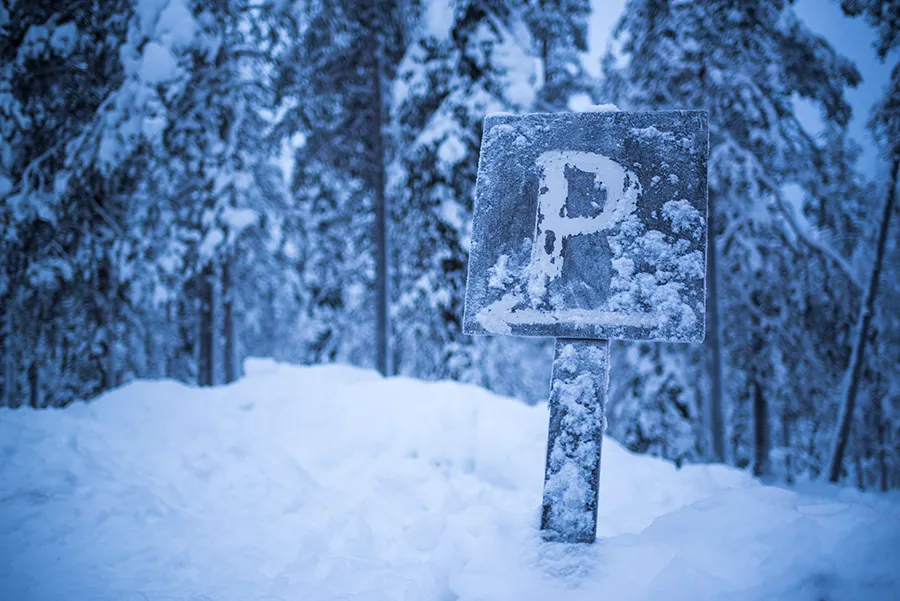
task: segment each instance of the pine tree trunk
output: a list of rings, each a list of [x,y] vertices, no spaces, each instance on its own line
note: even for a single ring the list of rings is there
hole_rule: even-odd
[[[276,344],[276,334],[277,328],[275,325],[278,319],[278,314],[276,304],[276,296],[274,287],[270,286],[266,294],[267,301],[265,305],[268,311],[265,317],[265,325],[262,330],[268,334],[265,337],[265,355],[276,359],[280,358],[279,348]]]
[[[873,419],[875,423],[876,445],[876,453],[878,468],[878,477],[879,487],[882,492],[887,492],[888,488],[888,476],[886,450],[886,434],[887,426],[883,415],[881,398],[876,394],[872,409]],[[888,391],[881,385],[879,386],[878,391],[887,394]],[[882,382],[879,376],[879,385]]]
[[[792,413],[786,400],[782,411],[781,438],[781,445],[785,455],[784,459],[785,481],[789,484],[794,483],[793,472],[793,463],[792,459],[793,451],[791,444],[792,441],[791,430],[793,423]]]
[[[239,366],[237,354],[237,347],[234,312],[233,267],[233,258],[230,254],[225,260],[222,267],[223,324],[225,381],[226,384],[236,381],[239,377]]]
[[[371,126],[371,139],[372,155],[371,159],[372,181],[375,196],[374,203],[375,220],[374,227],[374,241],[376,272],[375,276],[376,298],[376,367],[380,373],[386,376],[392,373],[390,358],[390,332],[388,259],[387,220],[389,212],[385,188],[385,161],[383,139],[382,57],[379,39],[381,6],[378,0],[372,0],[371,9],[371,25],[368,38],[370,56],[372,60],[373,114],[373,122]]]
[[[201,301],[202,295],[202,285],[200,276],[194,276],[185,283],[179,295],[170,305],[170,321],[175,325],[175,334],[172,347],[167,353],[166,367],[167,371],[167,377],[184,382],[200,382],[200,360],[199,343],[200,323],[202,319],[203,309]]]
[[[103,377],[103,390],[110,390],[118,386],[116,352],[117,342],[116,338],[117,306],[116,297],[114,265],[111,258],[106,258],[106,278],[104,282],[104,289],[100,293],[104,294],[105,308],[101,320],[106,338]]]
[[[707,336],[711,389],[706,397],[707,401],[706,413],[707,429],[708,459],[713,462],[725,462],[725,444],[724,401],[722,375],[723,362],[722,357],[719,306],[716,234],[714,215],[716,205],[710,201],[708,209],[708,231],[707,254],[708,267],[707,286],[707,309],[709,330]]]
[[[214,382],[215,364],[215,328],[213,266],[208,264],[201,274],[199,283],[200,291],[199,349],[198,366],[198,386],[212,386]]]
[[[757,477],[764,477],[769,475],[769,411],[767,399],[764,393],[762,384],[756,376],[752,382],[753,390],[754,441],[754,453],[753,474]]]
[[[167,322],[174,327],[175,335],[175,344],[166,349],[164,371],[164,377],[169,378],[176,378],[175,365],[176,357],[182,346],[182,336],[183,328],[180,321],[184,317],[179,309],[180,301],[178,299],[167,301],[165,310]],[[184,295],[184,290],[182,290],[180,295]]]
[[[857,337],[851,355],[845,379],[845,385],[828,468],[828,480],[836,484],[840,479],[844,455],[847,447],[858,390],[863,372],[865,349],[872,317],[885,251],[890,218],[895,200],[900,157],[895,155],[892,162],[890,181],[879,230],[875,259],[865,295],[860,306],[857,329]]]
[[[7,308],[4,327],[4,397],[5,405],[10,408],[17,408],[19,405],[17,397],[16,384],[17,376],[16,371],[15,342],[15,333],[13,323],[14,319],[12,310]]]
[[[704,411],[707,425],[707,459],[711,462],[726,462],[726,433],[723,384],[723,358],[719,306],[719,283],[716,212],[718,205],[717,196],[708,189],[707,232],[707,310],[708,330],[706,334],[710,377],[710,392],[706,397],[707,404]],[[704,104],[710,114],[710,121],[714,118],[714,108],[709,100],[706,83],[706,58],[702,53],[698,65],[700,66],[699,81]]]
[[[166,368],[163,361],[164,353],[160,340],[161,336],[159,327],[154,327],[150,325],[146,316],[143,319],[143,329],[145,353],[147,358],[146,361],[145,372],[138,376],[154,379],[165,377]]]
[[[40,381],[38,365],[38,355],[36,352],[29,365],[28,372],[29,398],[29,406],[33,409],[40,408]]]
[[[770,370],[764,368],[768,363],[765,341],[767,332],[758,316],[758,312],[762,311],[764,303],[760,292],[754,292],[749,299],[754,309],[750,312],[750,357],[751,365],[748,376],[752,397],[753,435],[754,446],[753,451],[753,474],[757,477],[767,477],[770,473],[770,432],[769,405],[764,386],[765,381],[770,375]]]
[[[856,486],[858,490],[866,490],[866,480],[862,457],[862,440],[856,446],[854,454],[854,460],[856,475]]]

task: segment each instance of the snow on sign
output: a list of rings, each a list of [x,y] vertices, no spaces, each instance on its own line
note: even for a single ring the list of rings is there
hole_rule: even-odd
[[[708,141],[705,111],[627,112],[495,115],[486,117],[477,180],[464,326],[467,333],[586,338],[698,342],[703,339],[705,306],[705,229],[707,205],[706,161]]]
[[[474,218],[463,326],[466,333],[556,337],[542,525],[548,539],[591,543],[595,537],[600,454],[609,363],[609,339],[699,342],[704,338],[705,308],[708,131],[706,111],[606,112],[510,115],[489,115],[485,120],[475,195]]]

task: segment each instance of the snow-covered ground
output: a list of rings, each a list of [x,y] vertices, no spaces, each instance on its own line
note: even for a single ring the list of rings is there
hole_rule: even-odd
[[[604,442],[598,543],[591,546],[542,543],[537,530],[547,422],[546,406],[530,407],[471,386],[380,378],[371,372],[340,366],[300,368],[253,360],[247,378],[227,388],[195,389],[172,382],[136,382],[88,404],[42,412],[0,410],[0,599],[7,601],[117,601],[436,600],[739,600],[900,600],[900,501],[831,487],[803,494],[760,485],[742,472],[719,466],[690,466],[678,471],[668,463],[628,453],[611,439]]]

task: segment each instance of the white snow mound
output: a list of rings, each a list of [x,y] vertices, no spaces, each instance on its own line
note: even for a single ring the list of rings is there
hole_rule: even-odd
[[[720,466],[690,466],[678,471],[666,462],[631,454],[609,438],[603,450],[598,544],[589,546],[542,543],[538,529],[547,422],[546,406],[530,407],[472,386],[381,378],[371,372],[342,366],[296,368],[259,360],[248,362],[248,376],[228,388],[196,389],[169,381],[133,383],[85,405],[44,412],[0,410],[0,599],[20,601],[230,601],[402,600],[407,601],[598,600],[899,600],[900,503],[894,498],[826,487],[810,495],[761,485],[740,471]]]
[[[605,104],[589,105],[582,110],[585,112],[619,112],[620,109],[614,104],[610,103]]]

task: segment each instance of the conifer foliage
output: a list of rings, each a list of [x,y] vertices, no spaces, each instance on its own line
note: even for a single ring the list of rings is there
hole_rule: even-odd
[[[779,0],[684,2],[661,0],[631,0],[617,29],[625,57],[608,56],[604,61],[607,93],[626,108],[704,107],[710,111],[710,226],[707,366],[689,360],[691,349],[669,346],[650,355],[656,371],[671,369],[673,355],[694,372],[695,396],[705,395],[706,442],[714,459],[729,457],[738,465],[750,465],[756,475],[792,478],[797,471],[816,474],[825,449],[822,426],[833,423],[841,374],[850,354],[854,309],[861,300],[860,245],[838,243],[857,239],[870,244],[872,200],[851,168],[855,151],[841,134],[851,114],[843,93],[861,80],[856,68],[798,20],[789,2]],[[802,125],[793,108],[798,97],[817,106],[827,127],[823,139],[815,139]],[[635,394],[627,389],[620,392],[619,402],[652,411],[652,404],[667,395],[662,389]],[[643,445],[668,436],[657,428]],[[625,362],[622,369],[633,370],[641,363]]]

